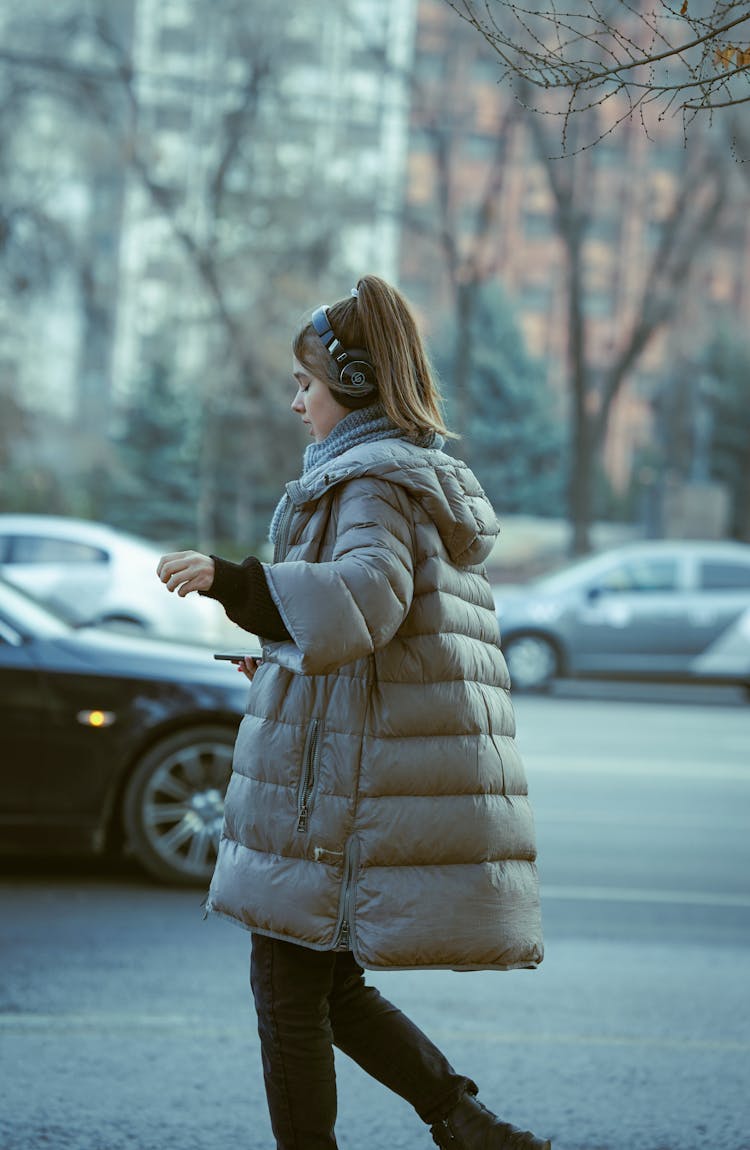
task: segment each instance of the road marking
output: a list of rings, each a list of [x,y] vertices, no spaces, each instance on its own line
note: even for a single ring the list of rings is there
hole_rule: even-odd
[[[431,1031],[436,1038],[490,1043],[494,1044],[533,1045],[611,1046],[630,1047],[641,1047],[698,1051],[721,1051],[750,1052],[750,1042],[735,1040],[676,1038],[634,1035],[606,1035],[554,1034],[505,1033],[494,1031],[476,1030],[436,1029]]]
[[[573,806],[566,808],[549,808],[536,798],[534,805],[538,821],[548,825],[552,822],[561,823],[569,827],[577,823],[593,823],[600,825],[631,827],[655,826],[663,830],[676,828],[705,830],[713,827],[724,833],[730,830],[746,833],[748,829],[748,818],[743,815],[726,815],[722,812],[697,812],[693,814],[672,810],[667,813],[656,812],[652,813],[637,808],[639,798],[633,797],[635,808],[629,816],[620,810],[602,809],[584,809]]]
[[[0,1013],[0,1032],[25,1034],[54,1033],[65,1035],[72,1030],[81,1031],[111,1032],[146,1031],[188,1032],[193,1036],[208,1035],[245,1037],[256,1042],[253,1026],[249,1017],[246,1025],[229,1024],[224,1025],[183,1015],[93,1014],[76,1013],[60,1014]],[[750,1041],[638,1035],[507,1032],[483,1029],[436,1028],[434,1032],[437,1037],[492,1044],[513,1045],[559,1045],[640,1047],[700,1051],[715,1051],[750,1052]]]
[[[550,885],[542,884],[542,899],[553,899],[584,901],[642,902],[646,903],[692,905],[702,907],[728,907],[750,909],[750,896],[687,891],[662,890],[646,888],[626,888],[610,887]]]
[[[534,772],[597,774],[619,774],[633,776],[697,779],[707,784],[713,785],[720,781],[744,782],[750,784],[750,768],[717,765],[714,761],[708,763],[706,758],[699,760],[690,760],[677,753],[669,759],[651,757],[648,753],[633,752],[631,757],[615,757],[605,752],[598,756],[584,755],[572,757],[553,753],[541,754],[526,750],[519,743],[519,749],[532,777]]]
[[[226,1036],[230,1035],[253,1036],[249,1017],[247,1026],[215,1023],[191,1016],[180,1015],[77,1013],[62,1014],[24,1013],[0,1013],[0,1033],[17,1034],[86,1032],[105,1033],[110,1030],[122,1033],[136,1031],[152,1032],[159,1031],[167,1033],[188,1032],[192,1035],[207,1035]]]
[[[77,1029],[103,1029],[112,1026],[122,1030],[135,1029],[188,1029],[196,1025],[195,1017],[180,1015],[174,1015],[98,1013],[62,1013],[58,1014],[22,1012],[0,1013],[0,1029],[8,1031],[15,1029],[31,1031]]]

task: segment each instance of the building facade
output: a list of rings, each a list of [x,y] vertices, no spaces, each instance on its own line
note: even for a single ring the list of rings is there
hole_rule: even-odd
[[[25,401],[101,426],[107,421],[111,396],[125,395],[151,362],[168,358],[178,378],[193,382],[252,326],[288,330],[289,318],[311,303],[311,284],[341,292],[351,277],[370,269],[394,278],[398,270],[401,200],[408,134],[409,87],[416,0],[336,0],[319,11],[299,0],[281,6],[273,0],[131,0],[87,6],[66,0],[53,7],[31,0],[24,8],[0,6],[1,72],[7,114],[0,128],[4,152],[5,209],[41,219],[61,235],[56,274],[27,293],[16,275],[0,302],[0,364]],[[268,304],[274,293],[289,303]]]
[[[400,208],[408,134],[408,77],[413,49],[414,7],[412,0],[349,0],[314,9],[300,0],[283,6],[269,2],[198,4],[185,0],[137,0],[134,45],[139,138],[146,142],[142,165],[129,172],[121,247],[120,303],[115,362],[116,386],[125,389],[167,338],[181,379],[205,368],[222,340],[210,334],[219,324],[271,328],[282,322],[281,309],[268,303],[271,296],[285,294],[293,317],[310,302],[310,279],[342,285],[366,268],[394,278],[398,268]]]
[[[457,290],[462,282],[498,279],[508,289],[530,351],[542,362],[548,381],[565,402],[570,390],[570,248],[566,246],[554,184],[570,190],[570,228],[576,228],[581,248],[583,336],[590,379],[606,379],[637,335],[644,317],[653,317],[666,301],[675,303],[674,312],[635,356],[613,406],[605,448],[605,467],[615,489],[624,489],[630,481],[634,461],[652,433],[654,399],[668,382],[679,356],[686,372],[699,356],[721,313],[737,324],[750,318],[750,220],[748,187],[724,140],[716,143],[695,123],[686,148],[681,118],[667,119],[648,134],[637,116],[574,155],[550,160],[562,150],[561,118],[527,113],[500,77],[500,62],[481,36],[441,0],[419,0],[401,277],[432,331],[455,322]],[[714,191],[697,170],[723,154],[723,206],[711,239],[689,231],[698,210]],[[567,150],[571,153],[605,132],[610,105],[568,125]],[[678,241],[667,250],[673,231]]]

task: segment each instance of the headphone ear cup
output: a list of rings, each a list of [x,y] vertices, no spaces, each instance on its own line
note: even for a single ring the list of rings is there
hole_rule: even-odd
[[[375,393],[372,391],[356,396],[331,384],[329,388],[331,394],[338,403],[349,410],[358,410],[372,405],[375,401]]]
[[[366,351],[362,349],[346,349],[346,362],[341,369],[339,377],[339,385],[348,392],[354,395],[365,395],[377,390],[377,382],[374,368],[369,359]]]
[[[369,403],[372,395],[377,392],[377,381],[375,369],[366,350],[359,348],[349,349],[342,347],[332,328],[327,308],[319,307],[312,314],[310,323],[335,363],[339,374],[337,390],[340,397],[345,397],[352,401],[350,406],[363,406],[362,399]]]

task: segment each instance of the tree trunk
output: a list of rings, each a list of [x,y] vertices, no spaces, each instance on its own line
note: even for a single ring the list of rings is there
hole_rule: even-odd
[[[584,409],[576,412],[572,433],[572,453],[569,498],[571,533],[570,549],[573,556],[583,556],[591,551],[590,529],[593,517],[593,494],[595,454],[592,424]]]
[[[217,480],[216,473],[219,444],[219,419],[213,402],[208,399],[204,401],[199,464],[199,487],[196,505],[196,531],[198,542],[198,549],[206,553],[210,552],[215,545],[215,528],[217,512]]]
[[[737,518],[738,534],[740,541],[750,543],[750,444],[746,455],[742,472],[744,479],[744,491],[741,503],[741,511]]]
[[[238,402],[237,420],[241,429],[241,443],[236,455],[238,461],[234,521],[235,541],[248,552],[255,552],[263,537],[263,526],[260,522],[257,508],[256,492],[261,476],[264,461],[257,448],[253,449],[253,426],[262,426],[262,417],[256,410],[257,406],[251,399]]]
[[[569,520],[571,528],[570,550],[575,557],[586,554],[591,550],[590,531],[593,512],[593,489],[596,446],[595,424],[588,407],[591,385],[587,360],[586,333],[583,304],[582,227],[573,202],[573,190],[571,186],[566,194],[558,196],[558,215],[561,233],[564,237],[567,262],[568,358],[568,372],[572,391],[570,440],[571,446],[569,493]]]
[[[453,393],[455,397],[455,431],[460,437],[460,453],[465,462],[470,463],[471,447],[470,437],[473,408],[471,390],[472,326],[476,289],[475,282],[461,282],[456,285],[456,339],[453,363]]]

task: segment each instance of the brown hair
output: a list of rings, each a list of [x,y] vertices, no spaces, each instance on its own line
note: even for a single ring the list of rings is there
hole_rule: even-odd
[[[450,436],[441,414],[441,395],[410,305],[398,290],[376,275],[366,275],[357,282],[357,293],[328,307],[329,320],[336,336],[345,349],[366,349],[375,369],[378,391],[370,402],[380,401],[389,417],[395,425],[411,434],[420,434],[431,431]],[[338,375],[335,363],[309,321],[299,331],[293,343],[294,355],[313,376],[326,382],[337,399],[343,398],[336,390]]]

